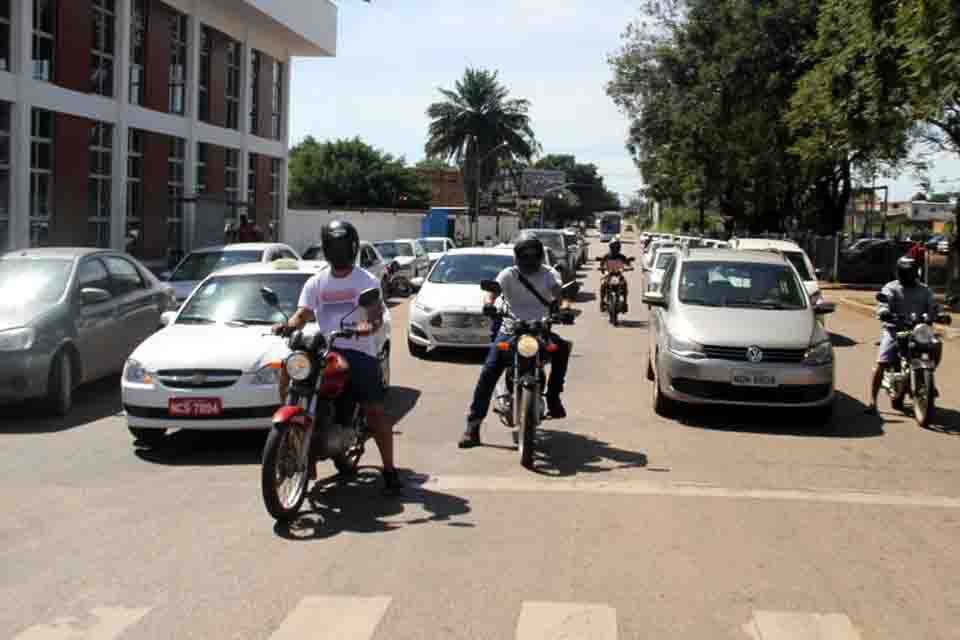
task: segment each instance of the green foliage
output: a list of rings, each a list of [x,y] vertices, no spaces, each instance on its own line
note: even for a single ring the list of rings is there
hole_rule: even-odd
[[[415,168],[423,170],[434,170],[457,171],[457,168],[445,160],[438,158],[430,158],[428,157],[416,163]]]
[[[551,217],[564,222],[571,219],[579,219],[598,211],[620,210],[619,198],[605,187],[603,177],[599,175],[597,165],[577,163],[574,155],[549,154],[538,160],[533,167],[539,169],[565,171],[566,181],[571,184],[565,189],[576,197],[574,198],[562,198],[558,204],[553,197],[549,206]]]
[[[495,175],[501,159],[530,160],[539,149],[528,114],[530,105],[527,100],[510,98],[508,89],[498,81],[497,73],[481,69],[467,68],[462,79],[458,80],[454,90],[439,89],[444,100],[430,105],[426,112],[430,122],[425,150],[428,157],[453,162],[463,170],[467,202],[475,202],[477,191],[486,188]]]
[[[292,204],[302,206],[354,206],[423,209],[429,206],[431,192],[420,181],[414,170],[406,166],[404,160],[374,148],[357,138],[323,142],[308,137],[292,149],[290,157],[290,196]]]

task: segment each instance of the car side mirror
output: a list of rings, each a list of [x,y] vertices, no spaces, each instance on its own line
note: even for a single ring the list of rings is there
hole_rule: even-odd
[[[878,302],[883,303],[885,304],[889,302],[889,300],[888,296],[884,293],[880,292],[876,294],[875,298]]]
[[[815,305],[814,310],[815,315],[826,315],[834,313],[836,309],[835,303],[821,301]]]
[[[84,305],[92,305],[101,304],[109,301],[112,297],[108,291],[100,288],[88,287],[81,290],[80,295],[81,303]]]
[[[365,308],[375,306],[382,302],[382,293],[380,287],[373,287],[362,292],[358,299],[358,305]]]
[[[486,292],[496,295],[501,295],[502,289],[499,284],[499,283],[494,280],[482,280],[480,284],[481,289]]]
[[[276,292],[268,287],[261,287],[260,292],[261,296],[265,303],[271,307],[275,308],[279,308],[279,300]]]
[[[815,276],[819,279],[821,278],[823,274],[823,270],[818,268],[814,270],[815,274]]]
[[[167,327],[173,324],[177,316],[177,311],[168,311],[161,314],[160,319],[160,323],[161,327]]]
[[[424,277],[418,277],[410,279],[410,285],[412,289],[416,292],[422,288],[424,281]]]
[[[642,301],[643,303],[651,307],[657,307],[666,309],[668,306],[666,299],[661,291],[648,291],[643,294]]]

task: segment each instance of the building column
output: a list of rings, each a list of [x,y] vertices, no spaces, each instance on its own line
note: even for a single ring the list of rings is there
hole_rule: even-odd
[[[31,122],[32,104],[25,99],[24,85],[32,78],[32,33],[33,27],[32,0],[16,0],[12,3],[11,30],[13,51],[11,53],[14,73],[18,74],[18,101],[11,107],[11,183],[10,218],[10,247],[15,249],[30,247],[30,210]]]
[[[279,220],[277,235],[279,240],[284,238],[285,221],[289,199],[288,195],[289,181],[290,120],[291,108],[290,94],[291,96],[292,58],[288,55],[285,62],[285,71],[283,79],[281,112],[282,116],[282,131],[281,140],[285,146],[281,157],[280,180],[280,191],[278,195],[280,199]]]
[[[189,198],[196,196],[197,170],[196,166],[198,142],[196,128],[198,113],[199,72],[200,56],[201,23],[198,14],[199,1],[195,0],[188,21],[189,36],[188,40],[187,65],[186,116],[189,122],[189,132],[185,142],[184,167],[184,197]],[[180,248],[186,253],[194,248],[194,232],[197,206],[188,202],[183,208],[183,241],[185,246]]]
[[[131,0],[117,0],[115,4],[116,18],[115,28],[118,36],[118,46],[114,61],[114,68],[117,114],[113,130],[113,143],[111,177],[111,248],[122,251],[126,251],[127,213],[127,192],[128,150],[129,141],[127,115],[127,106],[129,99],[129,73],[131,42]]]

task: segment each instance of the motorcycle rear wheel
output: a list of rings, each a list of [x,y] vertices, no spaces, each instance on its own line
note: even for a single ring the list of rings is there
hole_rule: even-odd
[[[925,428],[929,426],[935,411],[935,398],[933,382],[933,373],[929,370],[925,370],[917,376],[917,387],[914,394],[914,415],[917,422],[920,426]]]
[[[520,430],[518,442],[520,457],[522,466],[529,469],[533,467],[535,444],[535,437],[537,421],[536,395],[529,389],[521,388],[519,394],[519,426]]]
[[[273,426],[267,438],[262,456],[261,477],[262,493],[266,509],[275,520],[282,522],[288,522],[296,518],[306,497],[309,475],[305,462],[308,457],[301,448],[308,446],[305,432],[288,424],[279,424]]]

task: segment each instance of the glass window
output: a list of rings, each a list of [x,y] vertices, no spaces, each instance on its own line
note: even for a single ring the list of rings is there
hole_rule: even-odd
[[[415,255],[411,243],[405,242],[396,242],[389,241],[373,243],[383,257],[388,260],[399,257],[411,257]]]
[[[249,210],[255,213],[256,201],[256,167],[258,159],[256,154],[252,153],[248,153],[248,165],[247,170],[248,174],[247,179],[247,196],[248,210]]]
[[[233,149],[226,149],[225,156],[225,198],[230,202],[235,202],[239,199],[240,151]],[[230,206],[225,216],[225,221],[229,224],[233,224],[236,220],[237,207]]]
[[[81,290],[85,288],[98,288],[106,291],[110,291],[110,285],[109,276],[106,269],[100,259],[93,258],[84,260],[80,265],[77,277],[77,290]]]
[[[196,190],[197,194],[206,193],[208,186],[208,170],[209,148],[208,144],[204,143],[197,143],[197,159],[196,163],[197,173],[197,179]]]
[[[250,324],[271,325],[285,320],[285,314],[292,315],[297,309],[300,294],[310,274],[295,273],[279,275],[221,276],[209,280],[192,296],[177,318],[177,324],[190,324],[238,321]],[[277,293],[279,310],[266,304],[260,294],[262,287],[268,287]]]
[[[799,252],[791,252],[787,251],[785,255],[796,269],[802,280],[807,281],[814,279],[807,266],[803,253]]]
[[[271,192],[272,212],[271,235],[275,241],[279,236],[280,218],[284,203],[281,198],[281,179],[282,161],[279,159],[271,159]]]
[[[126,235],[127,241],[127,251],[136,256],[142,255],[143,239],[142,211],[143,207],[143,142],[144,132],[131,128],[128,132],[127,192],[127,215],[126,219],[127,229]]]
[[[139,270],[132,263],[125,259],[113,256],[108,256],[105,260],[111,279],[111,293],[115,296],[119,297],[141,289],[146,288]]]
[[[211,72],[211,52],[212,34],[209,27],[202,26],[200,30],[199,62],[198,95],[198,118],[203,121],[210,122],[210,97],[209,92]]]
[[[263,251],[233,251],[207,251],[191,253],[176,269],[171,276],[171,282],[192,281],[198,281],[204,279],[213,272],[237,265],[261,262]]]
[[[0,259],[0,299],[11,301],[15,301],[17,305],[28,305],[33,302],[44,303],[56,302],[63,294],[73,266],[73,260],[60,258],[23,258],[10,253],[6,258]]]
[[[421,240],[421,244],[425,247],[426,251],[432,253],[442,253],[447,250],[446,246],[446,242],[443,240]]]
[[[168,76],[169,90],[169,100],[168,109],[170,113],[182,115],[185,113],[185,103],[187,56],[187,42],[188,32],[186,15],[175,12],[171,17],[170,34],[171,38],[170,45],[169,72]]]
[[[147,20],[146,0],[131,0],[131,22],[130,77],[129,100],[131,104],[143,105],[144,101],[145,63]]]
[[[55,52],[57,0],[33,0],[33,33],[32,44],[33,78],[39,80],[50,81],[54,79],[54,59]]]
[[[114,91],[115,20],[115,0],[92,0],[93,38],[91,53],[91,88],[94,93],[112,98]]]
[[[175,256],[180,254],[183,244],[183,213],[185,146],[184,140],[180,138],[171,138],[168,159],[168,195],[170,209],[167,216],[168,238],[168,248]]]
[[[430,283],[447,284],[478,284],[483,280],[494,280],[500,272],[514,265],[514,257],[509,255],[460,254],[462,255],[445,255],[438,261],[437,266],[433,269],[429,278]]]
[[[91,127],[89,144],[90,168],[88,187],[88,223],[90,232],[89,245],[105,248],[110,247],[111,202],[112,140],[113,126],[105,123],[96,123]]]
[[[252,50],[251,53],[249,90],[251,97],[251,110],[249,116],[248,128],[250,133],[256,135],[260,135],[259,126],[259,98],[258,91],[261,57],[260,51]]]
[[[11,19],[10,0],[0,0],[0,71],[11,71],[11,27],[10,23]]]
[[[283,63],[274,60],[272,72],[271,124],[271,134],[274,139],[280,140],[282,136],[282,113],[283,71],[284,73]]]
[[[679,296],[680,302],[691,305],[796,310],[806,308],[806,295],[793,271],[784,265],[738,262],[691,262],[684,265],[681,274]]]
[[[7,249],[9,242],[10,211],[9,209],[11,189],[10,174],[11,167],[10,160],[11,130],[11,104],[0,100],[0,255]]]
[[[53,214],[53,136],[54,118],[52,112],[40,109],[33,109],[31,115],[31,180],[30,203],[30,246],[45,246],[49,240],[50,225]]]
[[[239,131],[240,90],[241,78],[241,58],[242,48],[239,42],[230,39],[227,44],[226,87],[226,127]]]

